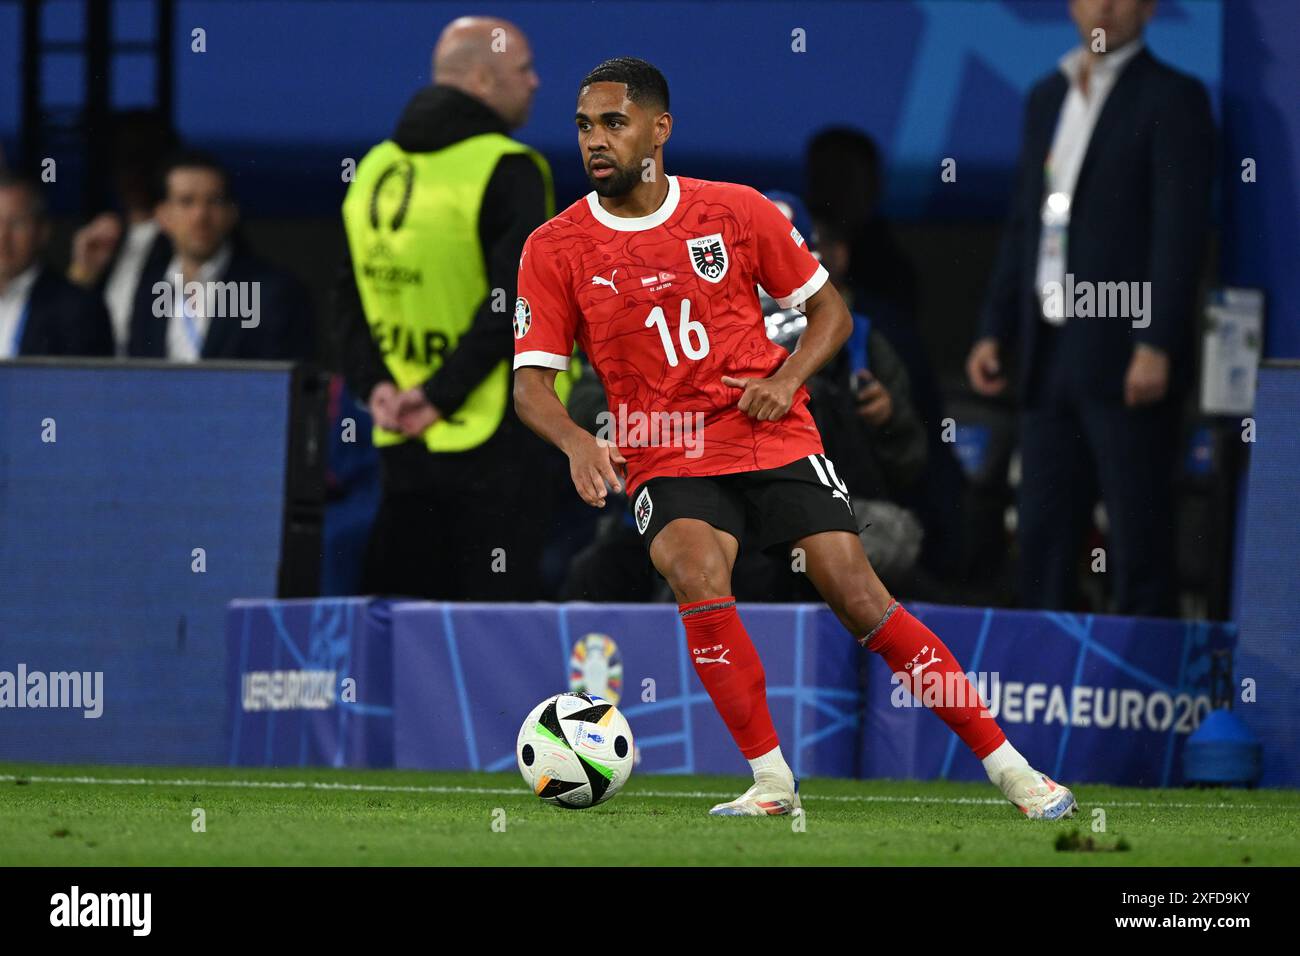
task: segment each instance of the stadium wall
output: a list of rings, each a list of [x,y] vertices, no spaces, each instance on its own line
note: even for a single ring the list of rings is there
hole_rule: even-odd
[[[83,708],[31,708],[7,706],[0,710],[0,759],[125,763],[212,764],[225,758],[224,609],[239,595],[277,596],[281,570],[294,370],[281,363],[249,363],[237,366],[28,360],[0,363],[0,672],[101,674],[102,714],[86,718]]]
[[[519,723],[534,704],[558,692],[580,687],[619,703],[637,737],[639,773],[743,773],[746,767],[693,671],[679,616],[674,605],[486,605],[349,599],[297,602],[239,601],[227,618],[230,765],[372,767],[513,771]],[[1182,745],[1208,711],[1211,652],[1232,646],[1232,625],[917,605],[911,607],[966,665],[1015,744],[1042,770],[1063,780],[1153,786],[1180,784]],[[764,662],[773,716],[790,764],[798,775],[984,780],[982,767],[937,718],[913,705],[880,659],[860,649],[821,605],[748,605],[741,612]]]

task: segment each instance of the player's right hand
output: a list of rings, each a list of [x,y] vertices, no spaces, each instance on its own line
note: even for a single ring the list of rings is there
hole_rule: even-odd
[[[967,361],[967,371],[969,382],[976,393],[986,396],[995,396],[1002,392],[1006,385],[1006,379],[1002,374],[999,358],[999,346],[997,340],[992,338],[984,338],[977,341],[972,348]]]
[[[606,440],[593,437],[589,441],[584,442],[570,454],[570,469],[575,488],[584,502],[594,507],[603,508],[606,502],[607,487],[616,492],[622,491],[623,485],[615,466],[626,466],[626,460],[617,447]]]

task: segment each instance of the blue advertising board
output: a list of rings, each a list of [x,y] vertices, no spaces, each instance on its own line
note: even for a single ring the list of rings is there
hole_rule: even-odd
[[[681,621],[673,605],[367,603],[349,598],[347,615],[327,601],[328,613],[308,602],[237,602],[230,611],[232,725],[240,735],[231,748],[232,764],[315,764],[510,771],[519,724],[534,705],[552,694],[581,688],[617,702],[636,734],[638,773],[741,773],[748,769],[696,675]],[[1065,780],[1153,786],[1181,783],[1181,746],[1209,709],[1209,653],[1234,641],[1233,625],[916,605],[910,607],[956,654],[1016,746],[1041,770]],[[787,758],[798,776],[982,779],[980,764],[934,715],[917,706],[880,659],[858,647],[827,609],[818,605],[747,605],[740,611],[764,663],[772,714]],[[293,687],[283,674],[253,691],[249,673],[302,670]],[[325,691],[308,680],[333,680],[333,709],[320,706]],[[342,700],[348,679],[354,699]]]

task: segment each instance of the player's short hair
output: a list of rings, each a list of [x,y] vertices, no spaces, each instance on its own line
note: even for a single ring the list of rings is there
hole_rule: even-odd
[[[669,111],[669,91],[666,79],[658,69],[646,61],[633,57],[617,57],[605,61],[593,69],[580,83],[580,90],[598,82],[622,83],[627,85],[627,98],[643,107],[652,107],[665,112]]]
[[[229,171],[211,154],[201,150],[183,149],[168,155],[159,169],[159,195],[165,200],[168,195],[168,180],[171,173],[179,169],[202,169],[215,173],[221,178],[227,202],[233,202],[232,183]]]
[[[12,189],[19,190],[27,194],[32,216],[37,222],[44,222],[47,218],[48,210],[45,196],[42,189],[42,185],[37,178],[24,172],[0,169],[0,189]]]

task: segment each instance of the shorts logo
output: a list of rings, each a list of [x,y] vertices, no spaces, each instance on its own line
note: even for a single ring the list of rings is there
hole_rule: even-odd
[[[686,241],[693,269],[702,278],[712,283],[720,282],[728,270],[729,260],[721,234],[715,234]]]
[[[644,535],[651,518],[653,507],[647,488],[643,488],[637,498],[635,503],[634,512],[638,533]]]
[[[846,484],[839,478],[831,461],[824,455],[809,455],[808,459],[821,483],[829,487],[833,497],[843,500],[852,516],[853,511]]]
[[[527,333],[531,326],[531,310],[527,299],[521,296],[516,301],[513,325],[515,339],[522,339]]]

